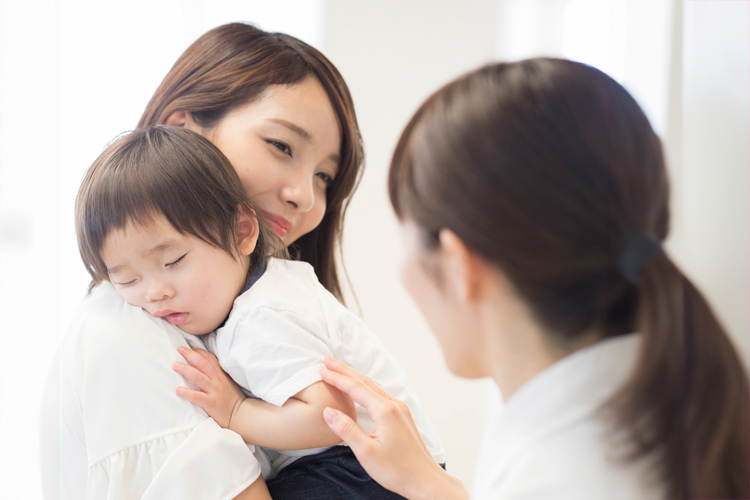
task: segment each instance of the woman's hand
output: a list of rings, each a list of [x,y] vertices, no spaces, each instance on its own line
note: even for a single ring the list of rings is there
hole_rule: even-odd
[[[198,405],[223,428],[228,428],[234,414],[246,397],[237,384],[224,372],[215,356],[204,349],[191,349],[181,346],[177,351],[191,364],[187,365],[179,362],[174,362],[173,369],[192,382],[199,390],[193,390],[181,386],[177,388],[177,394],[187,400]]]
[[[423,441],[406,404],[392,397],[377,383],[337,360],[327,357],[325,361],[326,367],[321,369],[321,375],[324,381],[346,393],[367,410],[374,423],[373,433],[368,436],[347,415],[328,407],[323,414],[331,430],[347,443],[370,476],[386,488],[410,499],[466,499],[470,496],[459,479],[445,472],[435,461]]]

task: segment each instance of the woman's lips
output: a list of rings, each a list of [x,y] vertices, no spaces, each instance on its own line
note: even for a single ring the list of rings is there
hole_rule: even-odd
[[[283,238],[292,227],[292,223],[283,217],[272,213],[266,213],[268,220],[273,231],[278,235]]]

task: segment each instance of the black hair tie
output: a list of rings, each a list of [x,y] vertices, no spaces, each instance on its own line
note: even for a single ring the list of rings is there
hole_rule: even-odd
[[[632,284],[637,285],[643,268],[653,252],[661,247],[660,241],[650,236],[644,234],[640,234],[632,237],[624,247],[618,259],[618,267],[623,276]]]

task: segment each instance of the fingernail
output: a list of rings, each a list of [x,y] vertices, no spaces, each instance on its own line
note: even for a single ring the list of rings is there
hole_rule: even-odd
[[[187,349],[183,346],[178,347],[178,352],[181,352]]]
[[[336,420],[338,416],[336,411],[330,407],[326,407],[323,412],[324,418],[329,425],[334,425]]]
[[[182,363],[176,362],[173,364],[173,369],[178,369],[180,364]]]

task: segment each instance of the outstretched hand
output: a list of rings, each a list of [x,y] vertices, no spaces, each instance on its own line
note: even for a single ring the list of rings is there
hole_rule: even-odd
[[[207,351],[199,348],[191,349],[181,346],[177,351],[191,364],[187,365],[179,362],[174,362],[173,369],[192,382],[199,390],[189,389],[181,386],[177,388],[177,394],[187,400],[200,406],[223,428],[229,428],[233,413],[237,410],[246,397],[237,384],[224,372],[215,356]]]
[[[366,435],[351,418],[333,408],[326,408],[323,415],[331,430],[349,445],[361,464],[374,480],[386,488],[410,499],[427,498],[464,499],[469,497],[468,493],[458,478],[447,474],[435,461],[422,439],[408,407],[405,403],[392,397],[377,383],[337,360],[327,357],[325,361],[326,367],[321,369],[321,376],[324,381],[346,393],[367,410],[374,423],[372,434]]]

